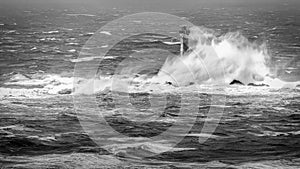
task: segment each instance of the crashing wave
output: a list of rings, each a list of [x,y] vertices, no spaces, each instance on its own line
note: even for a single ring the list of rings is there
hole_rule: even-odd
[[[17,74],[12,75],[9,80],[4,83],[0,89],[0,97],[9,97],[7,96],[14,97],[39,97],[47,95],[64,94],[71,94],[73,87],[73,78],[71,77],[62,77],[58,75],[47,74],[43,74],[25,75],[17,73]]]
[[[191,27],[187,36],[189,48],[185,54],[177,57],[167,58],[163,66],[157,76],[153,77],[152,81],[162,83],[167,83],[176,84],[180,86],[186,86],[192,84],[229,84],[235,81],[239,81],[241,84],[266,85],[272,87],[296,87],[300,82],[289,83],[273,77],[269,67],[270,59],[265,43],[251,42],[239,32],[231,32],[224,35],[218,36],[216,34],[213,30],[202,27]]]

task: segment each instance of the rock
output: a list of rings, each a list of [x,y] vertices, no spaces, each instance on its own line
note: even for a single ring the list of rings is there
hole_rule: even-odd
[[[269,85],[265,84],[259,84],[249,83],[248,86],[265,86],[269,87]]]
[[[230,84],[231,85],[245,85],[243,83],[237,80],[233,80]]]
[[[72,90],[70,89],[64,89],[60,91],[59,90],[58,94],[71,94],[72,92]]]
[[[173,85],[172,82],[170,82],[166,81],[165,84],[172,85]]]

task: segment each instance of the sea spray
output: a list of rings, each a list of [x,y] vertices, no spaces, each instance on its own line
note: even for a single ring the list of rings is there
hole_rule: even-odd
[[[189,50],[182,56],[167,59],[157,76],[153,78],[153,82],[159,82],[164,83],[169,80],[172,83],[178,83],[181,85],[187,85],[196,83],[199,84],[207,83],[214,84],[224,83],[229,84],[231,81],[236,80],[240,81],[245,84],[260,82],[264,80],[264,77],[268,76],[270,73],[267,63],[270,59],[265,44],[260,44],[253,42],[251,42],[239,32],[231,32],[221,36],[216,36],[213,30],[202,27],[191,27],[189,30],[188,40],[189,38]]]
[[[145,74],[137,74],[136,70],[151,67],[150,63],[147,65],[139,63],[138,59],[130,59],[119,66],[121,73],[110,76],[101,76],[80,86],[76,93],[81,93],[90,94],[107,89],[124,91],[125,89],[131,91],[149,91],[154,92],[173,91],[174,87],[183,87],[188,89],[188,86],[199,85],[213,85],[222,86],[225,84],[229,85],[233,80],[238,81],[245,85],[250,84],[253,86],[268,86],[272,88],[295,88],[300,82],[285,82],[275,77],[270,68],[271,58],[267,49],[267,45],[263,42],[251,41],[244,36],[239,32],[231,32],[218,36],[213,30],[202,27],[190,27],[188,38],[189,49],[183,56],[177,56],[171,55],[165,60],[163,65],[155,76],[148,76]],[[118,84],[128,84],[128,87],[125,87]],[[94,85],[94,88],[90,88],[89,85]],[[180,88],[181,91],[185,89]]]

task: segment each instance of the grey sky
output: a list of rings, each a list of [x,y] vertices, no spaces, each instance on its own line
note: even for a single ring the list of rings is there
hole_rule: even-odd
[[[259,7],[267,7],[280,8],[284,4],[288,4],[292,6],[296,6],[300,7],[300,0],[0,0],[0,5],[3,8],[9,8],[13,7],[24,8],[36,7],[49,8],[74,8],[81,7],[95,9],[110,9],[115,7],[121,9],[129,9],[155,11],[161,11],[173,9],[195,9],[203,7],[248,7],[252,8]]]

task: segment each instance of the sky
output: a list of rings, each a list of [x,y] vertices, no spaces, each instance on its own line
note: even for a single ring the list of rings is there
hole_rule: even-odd
[[[93,9],[109,9],[113,8],[126,9],[132,9],[150,11],[162,11],[172,9],[183,9],[181,10],[190,9],[204,7],[250,7],[276,7],[277,5],[279,9],[282,4],[287,3],[294,6],[296,5],[300,7],[300,0],[0,0],[0,5],[2,9],[15,8],[28,8],[32,7],[37,8],[74,8],[83,7]]]

